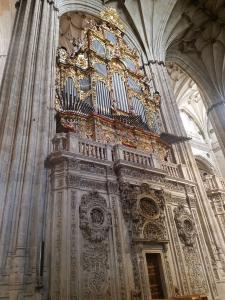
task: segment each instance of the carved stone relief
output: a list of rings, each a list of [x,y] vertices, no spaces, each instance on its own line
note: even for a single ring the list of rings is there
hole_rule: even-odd
[[[91,192],[88,194],[83,196],[81,201],[80,210],[80,227],[85,238],[92,242],[100,242],[106,239],[111,223],[111,216],[106,206],[106,202],[104,198],[97,193],[99,192]]]
[[[123,300],[127,299],[126,294],[126,290],[125,273],[126,271],[124,263],[123,265],[122,248],[122,243],[120,234],[119,221],[118,214],[119,216],[119,214],[116,198],[115,196],[112,196],[112,206],[114,218],[114,226],[116,238],[115,244],[116,242],[117,257],[117,261],[119,273],[119,277],[120,291],[117,292],[119,292],[121,296],[121,300]]]
[[[111,299],[110,291],[109,272],[109,253],[108,235],[111,224],[111,215],[107,206],[106,200],[97,192],[93,191],[83,195],[81,201],[79,213],[80,215],[80,227],[83,237],[83,252],[81,256],[81,261],[83,272],[83,286],[82,291],[84,299]]]
[[[206,282],[197,246],[197,239],[196,241],[197,231],[196,226],[193,217],[187,208],[186,208],[181,204],[174,209],[174,219],[176,224],[178,235],[183,246],[183,251],[185,262],[186,267],[188,272],[187,273],[189,280],[191,289],[191,293],[198,293],[207,292],[208,288]]]
[[[164,175],[157,175],[143,170],[139,170],[134,168],[128,167],[123,167],[119,169],[118,172],[120,176],[129,177],[133,177],[135,178],[148,180],[160,183],[163,183],[164,181]]]
[[[215,281],[213,274],[213,271],[210,263],[210,259],[205,250],[204,262],[205,260],[205,266],[210,279],[210,285],[215,296],[218,296],[218,293]],[[201,241],[204,241],[204,238],[202,230],[201,232],[198,216],[196,210],[193,210],[193,216],[195,220],[197,232],[199,237]],[[205,247],[204,242],[202,243],[202,247]]]
[[[61,251],[62,243],[62,206],[63,194],[62,192],[58,192],[57,194],[56,201],[56,227],[55,250],[55,283],[54,281],[55,287],[54,286],[55,293],[55,297],[58,298],[56,297],[60,298],[61,293],[60,289],[61,279],[61,263],[62,249]]]
[[[146,183],[139,186],[135,186],[128,183],[121,183],[120,185],[122,209],[125,220],[129,229],[130,237],[130,245],[134,276],[135,288],[132,293],[132,299],[148,299],[148,287],[144,285],[146,278],[144,278],[143,260],[142,245],[139,241],[155,242],[160,243],[168,239],[165,222],[164,208],[165,208],[164,192],[161,190],[154,190]]]
[[[165,222],[164,209],[165,203],[164,198],[164,194],[162,190],[154,190],[150,188],[148,184],[143,184],[139,187],[126,183],[121,183],[120,186],[122,204],[123,212],[125,218],[129,223],[133,238],[143,238],[156,241],[165,240],[167,237]]]
[[[184,262],[182,255],[182,251],[180,246],[178,234],[176,232],[176,228],[173,215],[172,208],[169,206],[167,206],[167,209],[169,218],[169,222],[171,226],[171,232],[173,240],[175,251],[176,249],[175,253],[178,263],[178,267],[180,270],[181,277],[182,287],[183,292],[187,294],[189,293],[188,281],[187,280],[185,267]]]
[[[148,240],[157,241],[161,241],[166,239],[167,237],[165,228],[162,224],[153,222],[149,222],[145,224],[143,230],[143,237]]]
[[[198,251],[195,247],[188,247],[186,246],[183,248],[185,260],[188,272],[188,276],[190,281],[191,288],[191,292],[194,293],[202,293],[207,292],[208,288],[206,283],[205,278],[203,271],[201,262]]]
[[[193,246],[196,240],[196,230],[194,221],[191,215],[188,211],[182,204],[179,204],[174,210],[174,217],[177,228],[178,234],[182,243],[186,246]]]
[[[139,203],[140,212],[147,218],[156,219],[159,215],[160,212],[158,206],[154,200],[150,198],[145,197],[141,199]]]
[[[70,187],[84,188],[100,190],[106,190],[106,182],[97,181],[88,179],[86,178],[82,178],[79,176],[74,175],[70,174],[69,174],[66,179],[67,185]]]
[[[76,195],[74,191],[72,191],[71,196],[71,231],[70,235],[71,239],[71,264],[71,297],[73,300],[77,300],[78,299],[77,292],[78,291],[77,284],[77,231],[76,226],[77,222],[76,217]]]

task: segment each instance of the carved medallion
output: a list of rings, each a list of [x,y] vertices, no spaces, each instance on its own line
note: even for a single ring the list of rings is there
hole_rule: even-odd
[[[150,198],[145,197],[141,199],[139,204],[141,213],[148,218],[157,218],[159,215],[159,208],[157,204],[154,200]]]
[[[99,242],[105,239],[108,233],[109,228],[111,223],[111,216],[106,206],[106,202],[104,198],[97,193],[99,192],[90,192],[89,194],[82,197],[80,208],[80,227],[82,230],[84,237],[91,241],[95,242]]]
[[[196,239],[196,230],[193,218],[187,209],[181,204],[174,209],[174,217],[177,228],[178,234],[182,243],[186,246],[191,246],[191,248],[194,244]]]

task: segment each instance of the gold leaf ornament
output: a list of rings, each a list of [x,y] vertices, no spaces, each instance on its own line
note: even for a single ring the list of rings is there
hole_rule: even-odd
[[[113,7],[109,7],[105,9],[100,13],[101,19],[105,21],[118,28],[122,31],[124,30],[124,26],[120,17],[116,10],[117,9],[111,8]]]

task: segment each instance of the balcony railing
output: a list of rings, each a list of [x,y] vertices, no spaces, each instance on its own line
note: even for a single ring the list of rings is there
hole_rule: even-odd
[[[102,146],[96,143],[96,144],[92,142],[86,141],[79,141],[79,154],[90,157],[103,160],[107,160],[107,150],[106,146]]]
[[[175,177],[181,177],[180,174],[179,170],[179,166],[176,164],[168,162],[162,162],[162,166],[163,170],[167,172],[170,176]]]
[[[187,172],[186,166],[181,164],[176,164],[169,162],[164,161],[160,161],[157,155],[153,154],[146,154],[146,152],[141,151],[124,146],[119,144],[114,146],[98,143],[91,140],[86,139],[82,139],[72,133],[57,133],[53,140],[53,151],[56,152],[63,151],[67,151],[74,154],[84,156],[88,158],[95,159],[103,161],[110,161],[116,163],[121,162],[125,162],[129,164],[140,166],[146,168],[152,168],[160,170],[165,173],[172,177],[180,178],[189,179]],[[223,183],[225,187],[225,179]]]
[[[224,190],[225,192],[225,178],[214,175],[208,175],[202,178],[203,180],[204,185],[207,192],[218,190]]]

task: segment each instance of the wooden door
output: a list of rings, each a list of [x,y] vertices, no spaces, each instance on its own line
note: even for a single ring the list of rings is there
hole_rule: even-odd
[[[147,253],[146,256],[147,265],[149,282],[150,286],[151,293],[152,299],[164,299],[164,295],[163,290],[162,281],[160,269],[160,254],[156,253]]]

